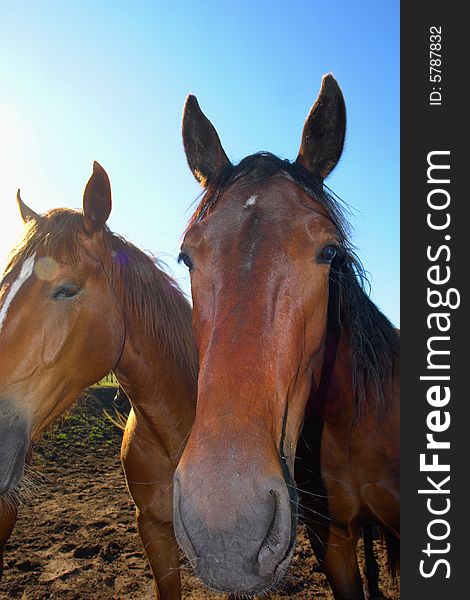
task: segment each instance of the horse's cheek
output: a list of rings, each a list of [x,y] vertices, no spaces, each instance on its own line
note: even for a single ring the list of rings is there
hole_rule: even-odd
[[[68,328],[65,322],[62,321],[57,323],[55,327],[50,327],[43,330],[40,359],[43,367],[49,367],[57,363],[66,344],[67,337],[69,336],[68,332]]]
[[[60,363],[61,359],[65,361],[70,359],[75,360],[80,358],[79,354],[89,349],[93,342],[93,337],[92,328],[87,325],[87,320],[83,310],[60,310],[55,313],[50,315],[51,322],[45,323],[43,327],[40,360],[43,368],[49,368]]]

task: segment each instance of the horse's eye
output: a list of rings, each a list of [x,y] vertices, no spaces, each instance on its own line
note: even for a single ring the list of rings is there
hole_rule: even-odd
[[[64,299],[71,298],[75,296],[80,292],[80,288],[77,286],[73,286],[69,285],[71,286],[62,286],[57,289],[53,294],[53,297],[57,299]]]
[[[178,257],[178,263],[179,263],[183,262],[189,270],[190,272],[193,268],[193,263],[190,257],[186,254],[182,252],[181,251]]]
[[[330,264],[335,257],[337,253],[337,247],[334,245],[329,245],[325,247],[319,252],[319,253],[317,257],[318,262],[325,264]]]

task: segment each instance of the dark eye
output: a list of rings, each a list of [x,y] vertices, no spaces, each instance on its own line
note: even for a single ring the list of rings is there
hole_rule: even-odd
[[[322,249],[319,253],[317,257],[317,261],[324,264],[330,264],[335,257],[337,253],[337,246],[333,245],[328,245]]]
[[[193,263],[190,257],[186,254],[182,252],[181,251],[178,257],[178,263],[179,263],[183,262],[189,270],[190,272],[193,268]]]
[[[77,286],[73,286],[69,285],[71,286],[62,286],[57,289],[53,294],[53,297],[57,299],[64,299],[71,298],[75,296],[80,292],[80,288]]]

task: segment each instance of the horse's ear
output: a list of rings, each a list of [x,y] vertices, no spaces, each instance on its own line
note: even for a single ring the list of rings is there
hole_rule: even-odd
[[[110,214],[112,205],[111,198],[111,188],[109,178],[106,172],[100,164],[96,160],[93,164],[93,172],[86,186],[83,197],[83,209],[85,228],[91,233],[98,231],[103,228]]]
[[[327,74],[323,78],[319,95],[308,116],[304,125],[300,149],[296,161],[301,164],[314,175],[323,179],[327,177],[337,164],[343,149],[346,125],[346,108],[342,92],[336,80],[331,74]]]
[[[189,166],[193,174],[203,187],[207,187],[221,172],[230,162],[222,146],[218,135],[214,127],[201,110],[195,96],[189,95],[186,101],[183,113],[182,132],[184,148]]]
[[[21,198],[20,194],[20,190],[18,189],[16,198],[17,202],[20,212],[22,218],[25,223],[32,220],[39,220],[39,215],[31,209],[25,204]]]

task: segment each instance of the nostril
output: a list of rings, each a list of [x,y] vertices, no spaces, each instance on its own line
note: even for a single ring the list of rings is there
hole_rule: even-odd
[[[291,518],[289,496],[287,490],[277,489],[273,489],[269,492],[274,501],[273,514],[266,536],[262,544],[257,558],[258,572],[261,577],[268,577],[272,576],[275,570],[284,557],[288,549],[291,535]]]

